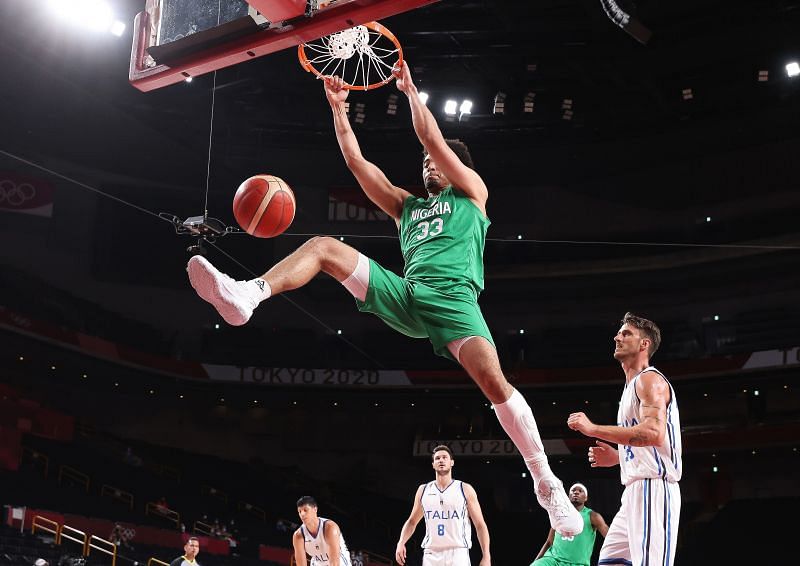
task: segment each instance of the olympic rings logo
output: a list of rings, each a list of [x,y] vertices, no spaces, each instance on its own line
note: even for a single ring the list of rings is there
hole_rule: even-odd
[[[23,182],[18,184],[8,179],[4,179],[0,181],[0,205],[7,204],[14,207],[18,207],[27,201],[32,200],[36,195],[36,189],[31,183]]]

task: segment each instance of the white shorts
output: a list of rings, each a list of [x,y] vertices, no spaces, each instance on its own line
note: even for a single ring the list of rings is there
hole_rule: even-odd
[[[454,548],[445,550],[437,550],[425,549],[423,555],[422,566],[470,566],[470,562],[469,549],[465,548]]]
[[[646,479],[634,481],[625,488],[621,498],[621,507],[611,523],[600,552],[598,566],[672,566],[674,562],[681,503],[679,484],[661,479]]]

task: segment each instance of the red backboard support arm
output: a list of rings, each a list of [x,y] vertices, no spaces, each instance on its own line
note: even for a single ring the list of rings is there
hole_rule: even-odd
[[[300,16],[246,36],[193,54],[168,66],[163,64],[146,66],[147,49],[153,36],[151,28],[154,24],[148,11],[138,13],[134,22],[132,51],[129,72],[129,82],[141,91],[150,91],[180,82],[189,77],[194,77],[313,40],[323,36],[367,22],[384,18],[433,3],[439,0],[351,0],[332,4],[310,17]],[[280,3],[273,0],[246,0],[269,20],[269,13],[279,17],[291,14],[300,4],[305,5],[305,1],[289,0]]]

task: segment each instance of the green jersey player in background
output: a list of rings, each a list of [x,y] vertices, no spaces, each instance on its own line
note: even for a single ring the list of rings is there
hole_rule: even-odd
[[[325,77],[324,90],[332,111],[336,137],[347,165],[370,200],[394,220],[398,227],[401,247],[405,262],[403,278],[344,243],[331,237],[314,237],[257,279],[237,282],[219,271],[201,255],[191,258],[187,267],[191,284],[203,300],[210,302],[230,325],[244,325],[260,302],[274,295],[304,286],[321,271],[333,276],[355,297],[359,310],[376,314],[391,327],[413,338],[429,338],[436,353],[459,362],[493,405],[499,421],[520,452],[532,475],[538,502],[547,510],[552,528],[567,537],[579,534],[583,528],[583,520],[568,498],[562,484],[551,471],[531,409],[524,397],[510,385],[502,372],[495,346],[476,299],[483,288],[483,251],[489,220],[486,213],[488,188],[473,167],[466,144],[444,138],[435,119],[420,98],[406,61],[393,68],[397,88],[407,96],[412,114],[413,127],[423,147],[422,176],[429,197],[419,199],[404,189],[394,185],[376,165],[365,159],[346,115],[345,103],[348,93],[340,77]]]
[[[584,523],[584,529],[579,535],[571,536],[560,535],[551,528],[545,542],[531,566],[589,566],[595,543],[597,533],[605,537],[609,528],[601,514],[585,506],[588,496],[588,490],[582,483],[574,483],[569,490],[570,500],[582,516]]]

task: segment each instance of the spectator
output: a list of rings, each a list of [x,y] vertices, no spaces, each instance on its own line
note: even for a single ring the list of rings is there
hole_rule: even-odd
[[[136,467],[141,467],[143,463],[141,458],[133,452],[132,448],[129,445],[126,449],[125,455],[123,457],[123,463]]]
[[[109,536],[109,541],[116,546],[120,547],[122,543],[123,537],[122,533],[122,529],[119,523],[115,523],[115,524]]]

